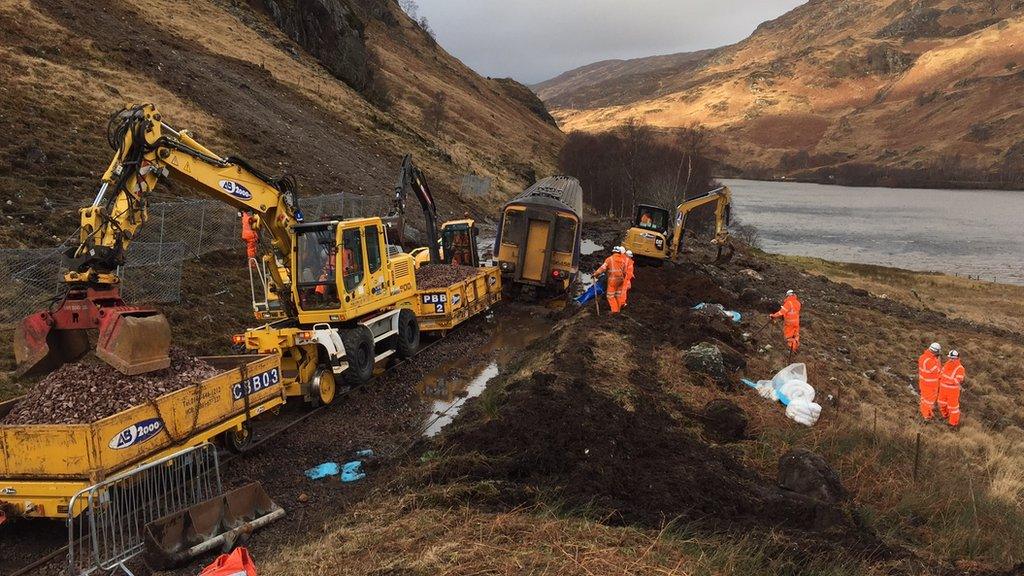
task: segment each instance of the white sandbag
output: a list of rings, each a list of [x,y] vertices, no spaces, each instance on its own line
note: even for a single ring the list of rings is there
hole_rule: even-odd
[[[787,397],[791,402],[797,400],[804,400],[808,402],[813,402],[815,398],[815,391],[813,387],[804,381],[794,380],[788,380],[782,387],[777,390],[778,394]]]
[[[772,386],[770,381],[759,381],[757,384],[756,389],[760,396],[766,399],[775,401],[777,398],[774,393],[774,389]]]
[[[795,363],[781,370],[773,377],[772,382],[773,387],[778,390],[787,382],[795,380],[807,383],[808,379],[806,365],[803,363]]]
[[[821,406],[815,403],[804,400],[792,400],[786,410],[786,416],[800,424],[810,427],[814,425],[818,420],[822,410]]]

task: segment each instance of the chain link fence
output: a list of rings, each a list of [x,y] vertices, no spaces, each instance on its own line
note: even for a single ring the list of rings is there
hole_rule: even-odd
[[[184,200],[150,205],[149,218],[138,237],[129,248],[125,264],[120,271],[125,299],[130,302],[175,303],[181,300],[181,285],[184,262],[218,250],[239,249],[243,247],[237,211],[217,200]],[[61,254],[72,245],[67,243],[57,247],[38,249],[0,249],[0,328],[9,328],[26,316],[48,305],[61,291],[61,279],[65,271],[61,266]],[[380,198],[338,193],[299,200],[306,221],[379,215],[384,207]]]

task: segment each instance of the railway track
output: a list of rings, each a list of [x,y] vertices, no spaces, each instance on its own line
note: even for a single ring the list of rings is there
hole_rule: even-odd
[[[336,406],[339,400],[362,388],[371,386],[385,375],[400,367],[410,363],[424,353],[434,348],[446,340],[447,336],[432,341],[421,347],[414,358],[406,359],[397,359],[384,370],[376,375],[368,382],[361,387],[351,388],[341,391],[337,400],[331,405],[307,409],[281,426],[276,426],[262,432],[243,453],[234,454],[221,449],[221,464],[225,465],[266,444],[280,435]],[[70,543],[48,552],[43,553],[29,563],[4,576],[27,576],[57,560],[68,553]],[[422,436],[423,431],[433,422],[431,421],[419,429],[415,436]],[[442,417],[438,415],[433,420]]]

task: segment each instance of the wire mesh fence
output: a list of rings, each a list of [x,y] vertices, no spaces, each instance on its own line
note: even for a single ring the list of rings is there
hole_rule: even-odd
[[[120,270],[125,300],[132,302],[171,303],[180,301],[184,262],[214,251],[241,248],[239,219],[236,211],[217,200],[184,200],[150,205],[149,219],[127,252],[126,261]],[[60,293],[64,270],[61,266],[61,254],[72,246],[68,243],[53,248],[31,249],[0,249],[0,328],[9,327],[27,315],[44,307]],[[379,198],[340,193],[301,199],[300,205],[306,221],[378,215],[383,207]]]

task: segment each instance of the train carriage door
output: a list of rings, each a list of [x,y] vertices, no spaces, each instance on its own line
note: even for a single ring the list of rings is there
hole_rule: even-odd
[[[547,256],[551,223],[547,221],[530,219],[526,245],[522,259],[522,275],[523,279],[539,282],[544,281],[544,272]]]

